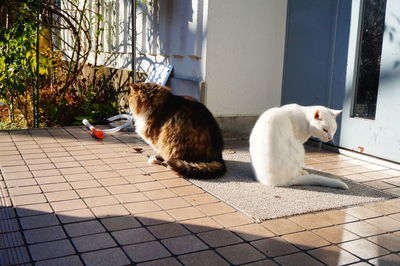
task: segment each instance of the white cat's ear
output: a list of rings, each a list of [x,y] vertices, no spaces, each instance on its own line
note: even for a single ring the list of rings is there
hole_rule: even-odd
[[[331,112],[334,118],[336,119],[338,115],[342,113],[343,110],[338,110],[330,109]]]
[[[315,110],[314,113],[314,119],[317,120],[321,120],[322,118],[321,119],[321,114],[320,110]]]

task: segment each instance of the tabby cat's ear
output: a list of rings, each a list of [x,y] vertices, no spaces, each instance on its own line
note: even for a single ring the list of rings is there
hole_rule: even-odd
[[[339,114],[342,113],[343,110],[338,110],[330,109],[331,112],[334,118],[336,119]]]

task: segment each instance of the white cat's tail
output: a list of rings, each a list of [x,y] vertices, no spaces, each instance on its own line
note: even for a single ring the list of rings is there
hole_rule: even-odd
[[[308,174],[306,175],[298,176],[292,181],[292,185],[313,185],[329,187],[336,188],[345,189],[349,189],[348,185],[341,181],[337,179],[330,178],[318,175],[312,174]]]

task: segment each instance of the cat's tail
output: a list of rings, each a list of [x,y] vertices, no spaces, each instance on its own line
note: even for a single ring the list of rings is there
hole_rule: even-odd
[[[348,189],[349,189],[348,185],[342,181],[337,179],[330,178],[323,176],[312,174],[308,174],[306,175],[298,176],[292,181],[292,185],[313,185],[329,187],[343,189],[347,190]]]
[[[170,169],[180,175],[184,177],[201,179],[208,178],[212,178],[217,177],[223,175],[226,171],[226,167],[223,161],[221,162],[217,161],[207,162],[188,162],[184,160],[176,159],[171,159],[166,162]]]

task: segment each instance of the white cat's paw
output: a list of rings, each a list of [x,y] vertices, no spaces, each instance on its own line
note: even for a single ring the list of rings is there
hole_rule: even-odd
[[[156,157],[158,156],[152,156],[148,159],[148,163],[150,164],[154,164],[161,165],[163,162]]]
[[[309,173],[307,170],[303,169],[300,170],[300,175],[308,175]]]

